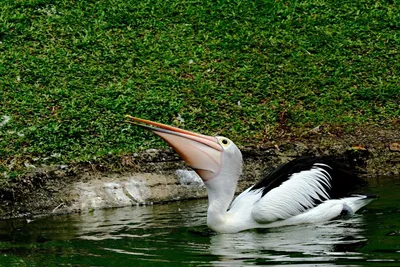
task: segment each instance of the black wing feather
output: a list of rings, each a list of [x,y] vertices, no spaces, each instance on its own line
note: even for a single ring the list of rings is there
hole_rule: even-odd
[[[331,199],[341,198],[346,196],[359,187],[368,184],[358,176],[356,170],[343,163],[339,160],[332,157],[300,157],[285,164],[281,165],[273,171],[264,175],[264,177],[250,189],[253,190],[262,189],[262,197],[271,190],[279,186],[290,178],[292,174],[311,169],[317,163],[328,165],[326,166],[321,165],[317,167],[324,169],[332,177],[330,187],[324,186]]]

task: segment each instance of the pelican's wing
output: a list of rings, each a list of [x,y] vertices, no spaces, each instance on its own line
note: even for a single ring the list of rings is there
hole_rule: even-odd
[[[283,165],[268,175],[250,189],[248,193],[252,193],[260,197],[254,204],[251,214],[254,220],[260,223],[266,223],[278,220],[287,219],[302,213],[318,205],[327,200],[341,198],[346,196],[360,184],[365,184],[364,181],[329,158],[301,158]]]

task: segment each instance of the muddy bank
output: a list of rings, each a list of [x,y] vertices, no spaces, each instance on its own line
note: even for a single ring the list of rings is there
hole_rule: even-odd
[[[45,166],[32,170],[20,179],[10,182],[9,185],[0,189],[0,218],[6,218],[52,214],[61,214],[75,212],[90,212],[97,209],[137,205],[145,205],[164,202],[206,197],[206,190],[197,176],[170,150],[156,150],[152,149],[136,154],[123,156],[114,162],[114,168],[101,162],[93,163],[82,163],[73,165]],[[238,193],[259,179],[262,173],[270,170],[296,157],[306,155],[333,155],[339,157],[363,171],[365,179],[378,176],[398,176],[400,169],[400,134],[398,130],[386,130],[356,131],[349,135],[343,134],[339,136],[328,132],[323,132],[319,129],[315,129],[302,136],[284,135],[280,136],[280,142],[264,142],[261,146],[241,148],[244,160],[244,172],[239,182]]]
[[[82,164],[71,167],[52,166],[34,170],[28,174],[22,179],[1,190],[1,219],[9,218],[51,214],[62,214],[76,212],[90,212],[96,209],[111,208],[138,205],[149,205],[160,203],[206,197],[206,190],[200,178],[191,170],[170,150],[150,150],[130,157],[132,167],[117,171],[104,170],[104,166],[100,164]],[[249,158],[246,162],[246,166],[238,188],[238,192],[251,185],[261,175],[262,169],[259,161]],[[126,156],[121,160],[127,160]]]

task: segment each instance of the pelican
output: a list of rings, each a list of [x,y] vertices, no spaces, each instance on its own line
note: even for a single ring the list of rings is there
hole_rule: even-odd
[[[255,228],[266,228],[308,223],[315,223],[330,220],[345,214],[351,215],[371,201],[373,196],[359,194],[349,195],[357,186],[366,183],[329,157],[316,158],[310,157],[304,157],[294,160],[279,167],[239,195],[233,200],[238,180],[241,174],[243,162],[241,153],[237,146],[228,138],[220,136],[209,136],[185,130],[164,124],[127,115],[131,123],[153,132],[169,144],[177,153],[200,177],[203,181],[207,190],[209,203],[207,213],[207,226],[218,233],[234,233]]]

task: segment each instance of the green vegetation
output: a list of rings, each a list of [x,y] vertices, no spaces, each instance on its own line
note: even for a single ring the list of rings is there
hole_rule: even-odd
[[[256,144],[262,141],[268,128],[284,124],[288,127],[309,129],[318,125],[379,125],[383,127],[393,127],[400,116],[400,3],[396,1],[320,1],[316,0],[296,1],[246,1],[242,0],[220,1],[149,0],[139,1],[112,0],[98,1],[68,0],[59,1],[43,0],[2,0],[0,7],[0,173],[9,176],[31,164],[67,164],[116,157],[150,147],[161,146],[161,141],[125,123],[124,115],[128,114],[165,123],[208,134],[220,133],[242,144]],[[185,121],[177,119],[178,113]]]

